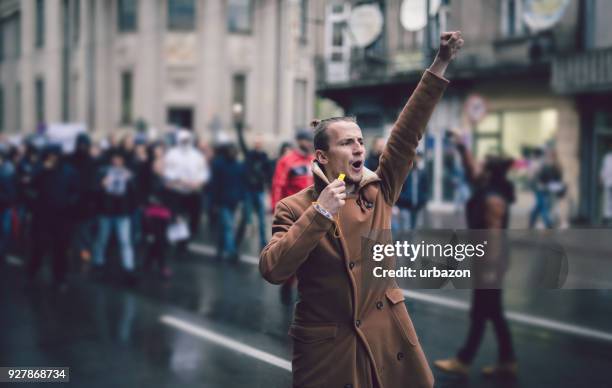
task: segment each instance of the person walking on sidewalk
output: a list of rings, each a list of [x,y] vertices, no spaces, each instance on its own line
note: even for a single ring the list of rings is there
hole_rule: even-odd
[[[355,387],[366,388],[433,387],[433,376],[404,303],[404,296],[393,278],[378,282],[368,276],[367,269],[370,260],[360,258],[369,252],[361,252],[362,238],[390,227],[393,207],[414,161],[417,146],[423,135],[429,120],[448,83],[443,74],[464,43],[460,32],[442,33],[439,51],[432,65],[426,71],[394,125],[376,171],[367,170],[364,165],[366,156],[361,129],[352,117],[336,117],[314,122],[315,129],[314,144],[316,158],[311,167],[315,182],[306,189],[279,201],[274,212],[271,241],[261,253],[259,267],[262,277],[274,284],[280,284],[296,274],[298,281],[298,299],[289,333],[293,340],[292,377],[294,387]],[[345,173],[345,181],[336,178]]]
[[[514,186],[507,178],[508,171],[512,165],[512,159],[488,156],[482,169],[477,168],[472,155],[457,135],[454,140],[462,160],[468,180],[471,184],[473,194],[466,204],[467,228],[475,230],[490,230],[489,241],[487,257],[489,264],[494,263],[493,270],[484,275],[484,263],[474,269],[480,279],[487,279],[487,284],[478,283],[473,285],[472,303],[470,315],[470,328],[464,344],[455,357],[434,362],[435,366],[445,372],[468,376],[469,368],[480,346],[486,327],[486,323],[489,319],[493,324],[498,344],[498,360],[497,364],[483,368],[482,373],[488,377],[515,377],[517,372],[517,364],[508,323],[503,313],[503,296],[501,286],[504,271],[506,267],[504,263],[507,251],[502,244],[503,238],[494,238],[500,230],[509,228],[510,206],[515,200]]]

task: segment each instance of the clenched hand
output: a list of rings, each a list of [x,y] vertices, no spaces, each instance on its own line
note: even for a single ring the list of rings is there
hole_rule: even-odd
[[[346,197],[346,186],[345,182],[340,180],[336,179],[329,184],[321,193],[318,198],[318,202],[321,207],[329,212],[333,215],[336,215],[341,207],[344,206]]]

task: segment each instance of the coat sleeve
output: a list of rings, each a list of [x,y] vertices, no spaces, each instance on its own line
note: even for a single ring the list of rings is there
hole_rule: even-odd
[[[262,275],[269,283],[279,284],[290,278],[308,257],[310,253],[318,244],[334,223],[318,212],[311,205],[301,216],[296,217],[289,207],[281,200],[277,205],[275,210],[272,228],[272,237],[270,242],[263,250],[260,255],[259,268]]]
[[[418,143],[422,137],[430,118],[448,83],[446,79],[439,77],[427,70],[400,114],[393,127],[389,138],[381,156],[379,166],[376,172],[381,179],[381,187],[386,202],[392,206],[397,200],[403,184],[411,168]]]

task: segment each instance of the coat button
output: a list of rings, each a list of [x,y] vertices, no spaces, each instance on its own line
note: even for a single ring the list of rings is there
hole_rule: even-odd
[[[404,358],[404,353],[402,352],[398,352],[397,355],[397,360],[400,361]]]
[[[351,384],[346,384],[345,383],[344,388],[353,388],[353,385]]]
[[[382,310],[384,305],[382,301],[377,301],[376,304],[376,308],[380,310]]]
[[[355,326],[358,327],[361,325],[361,321],[360,320],[356,320],[355,322]]]
[[[349,264],[349,268],[352,269],[355,267],[355,263],[354,262],[350,262]]]

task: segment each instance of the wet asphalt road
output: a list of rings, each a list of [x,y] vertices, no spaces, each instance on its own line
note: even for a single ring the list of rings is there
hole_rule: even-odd
[[[287,367],[292,349],[287,334],[293,307],[281,303],[279,287],[264,283],[250,257],[236,264],[221,262],[204,252],[211,251],[209,246],[173,259],[174,276],[166,282],[154,274],[144,274],[136,287],[125,286],[112,272],[108,279],[96,280],[80,274],[72,275],[70,288],[64,293],[56,291],[43,279],[35,285],[27,285],[22,267],[9,265],[0,271],[1,310],[0,321],[0,366],[68,366],[72,369],[69,386],[84,387],[289,387],[291,379]],[[505,294],[506,309],[518,317],[510,322],[519,364],[519,378],[515,381],[486,380],[479,375],[479,368],[495,360],[496,348],[491,329],[487,332],[469,380],[457,379],[435,371],[437,387],[610,387],[612,371],[612,290],[574,291],[512,291]],[[469,321],[466,309],[469,293],[465,291],[415,291],[415,297],[408,296],[407,304],[424,349],[430,361],[452,355],[463,341]],[[17,386],[52,386],[56,384],[23,384]]]

